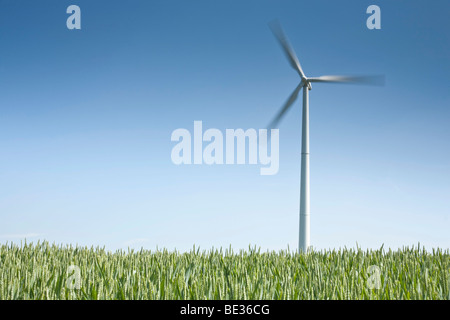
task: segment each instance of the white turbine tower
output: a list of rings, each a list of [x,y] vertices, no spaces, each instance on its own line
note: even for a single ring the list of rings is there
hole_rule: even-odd
[[[276,20],[268,24],[279,42],[290,64],[298,73],[301,78],[300,82],[269,126],[269,128],[275,127],[293,104],[297,98],[300,91],[303,87],[302,135],[301,168],[300,199],[299,240],[299,251],[307,252],[310,247],[310,175],[309,144],[309,102],[308,91],[311,90],[311,83],[316,82],[339,83],[353,83],[377,85],[384,85],[384,76],[340,76],[332,75],[316,77],[306,77],[294,51],[291,47],[279,23]]]

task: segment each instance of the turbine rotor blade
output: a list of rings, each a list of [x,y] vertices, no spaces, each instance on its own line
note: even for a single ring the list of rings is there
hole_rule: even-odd
[[[299,93],[302,88],[304,84],[303,80],[294,90],[284,104],[281,109],[268,126],[267,128],[270,133],[270,129],[276,127],[277,125],[283,117],[293,104],[297,98]]]
[[[288,40],[278,20],[274,20],[269,22],[269,26],[272,32],[277,39],[281,46],[291,66],[298,72],[302,79],[306,78],[298,59],[294,51],[290,45]]]
[[[351,76],[329,75],[324,76],[308,78],[308,82],[317,82],[340,83],[359,84],[374,85],[383,86],[385,83],[385,75],[365,76]]]

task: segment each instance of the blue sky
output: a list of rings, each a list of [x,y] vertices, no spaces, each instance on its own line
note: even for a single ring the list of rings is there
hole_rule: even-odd
[[[33,1],[1,0],[0,13],[0,243],[45,240],[56,243],[103,246],[111,250],[133,248],[189,250],[194,244],[204,249],[230,245],[236,249],[258,246],[264,250],[298,248],[301,133],[301,99],[297,102],[280,125],[280,167],[277,176],[260,176],[260,165],[173,165],[170,156],[175,143],[170,140],[172,131],[180,127],[192,131],[194,120],[201,120],[205,129],[265,128],[298,83],[298,75],[290,67],[266,23],[278,17],[308,77],[329,74],[386,74],[385,87],[315,84],[310,92],[311,212],[311,244],[318,249],[349,247],[378,248],[382,245],[393,248],[420,244],[426,247],[450,248],[450,100],[448,75],[450,71],[450,2],[444,1],[338,1]],[[373,3],[381,7],[381,30],[366,29],[366,8]],[[81,30],[66,29],[67,7],[73,3],[81,7]]]

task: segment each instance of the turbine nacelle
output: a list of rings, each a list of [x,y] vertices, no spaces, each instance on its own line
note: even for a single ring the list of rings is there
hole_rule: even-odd
[[[300,82],[304,85],[302,86],[308,86],[308,89],[311,90],[312,86],[311,87],[311,82],[307,79],[309,78],[303,77],[302,76],[302,81]]]

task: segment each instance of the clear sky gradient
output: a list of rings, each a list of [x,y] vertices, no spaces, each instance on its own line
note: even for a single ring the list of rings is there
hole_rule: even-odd
[[[378,248],[383,245],[392,249],[420,244],[426,247],[450,248],[450,33],[450,1],[240,1],[38,1],[0,0],[0,243],[45,240],[61,244],[104,246],[111,250],[132,248],[189,250],[194,244],[204,249],[230,246],[236,250],[253,245],[265,250],[298,249],[301,134],[301,102],[300,98],[280,125],[280,167],[277,176],[260,176],[260,165],[174,165],[171,160],[171,132],[179,127],[193,131],[194,120],[202,120],[204,129],[265,128],[300,80],[288,63],[266,23],[278,17],[308,77],[329,74],[386,74],[386,86],[380,87],[328,84],[314,84],[310,92],[311,244],[318,249],[349,247]],[[381,30],[366,29],[366,8],[373,3],[381,7]],[[81,30],[66,29],[67,7],[73,3],[81,7]]]

